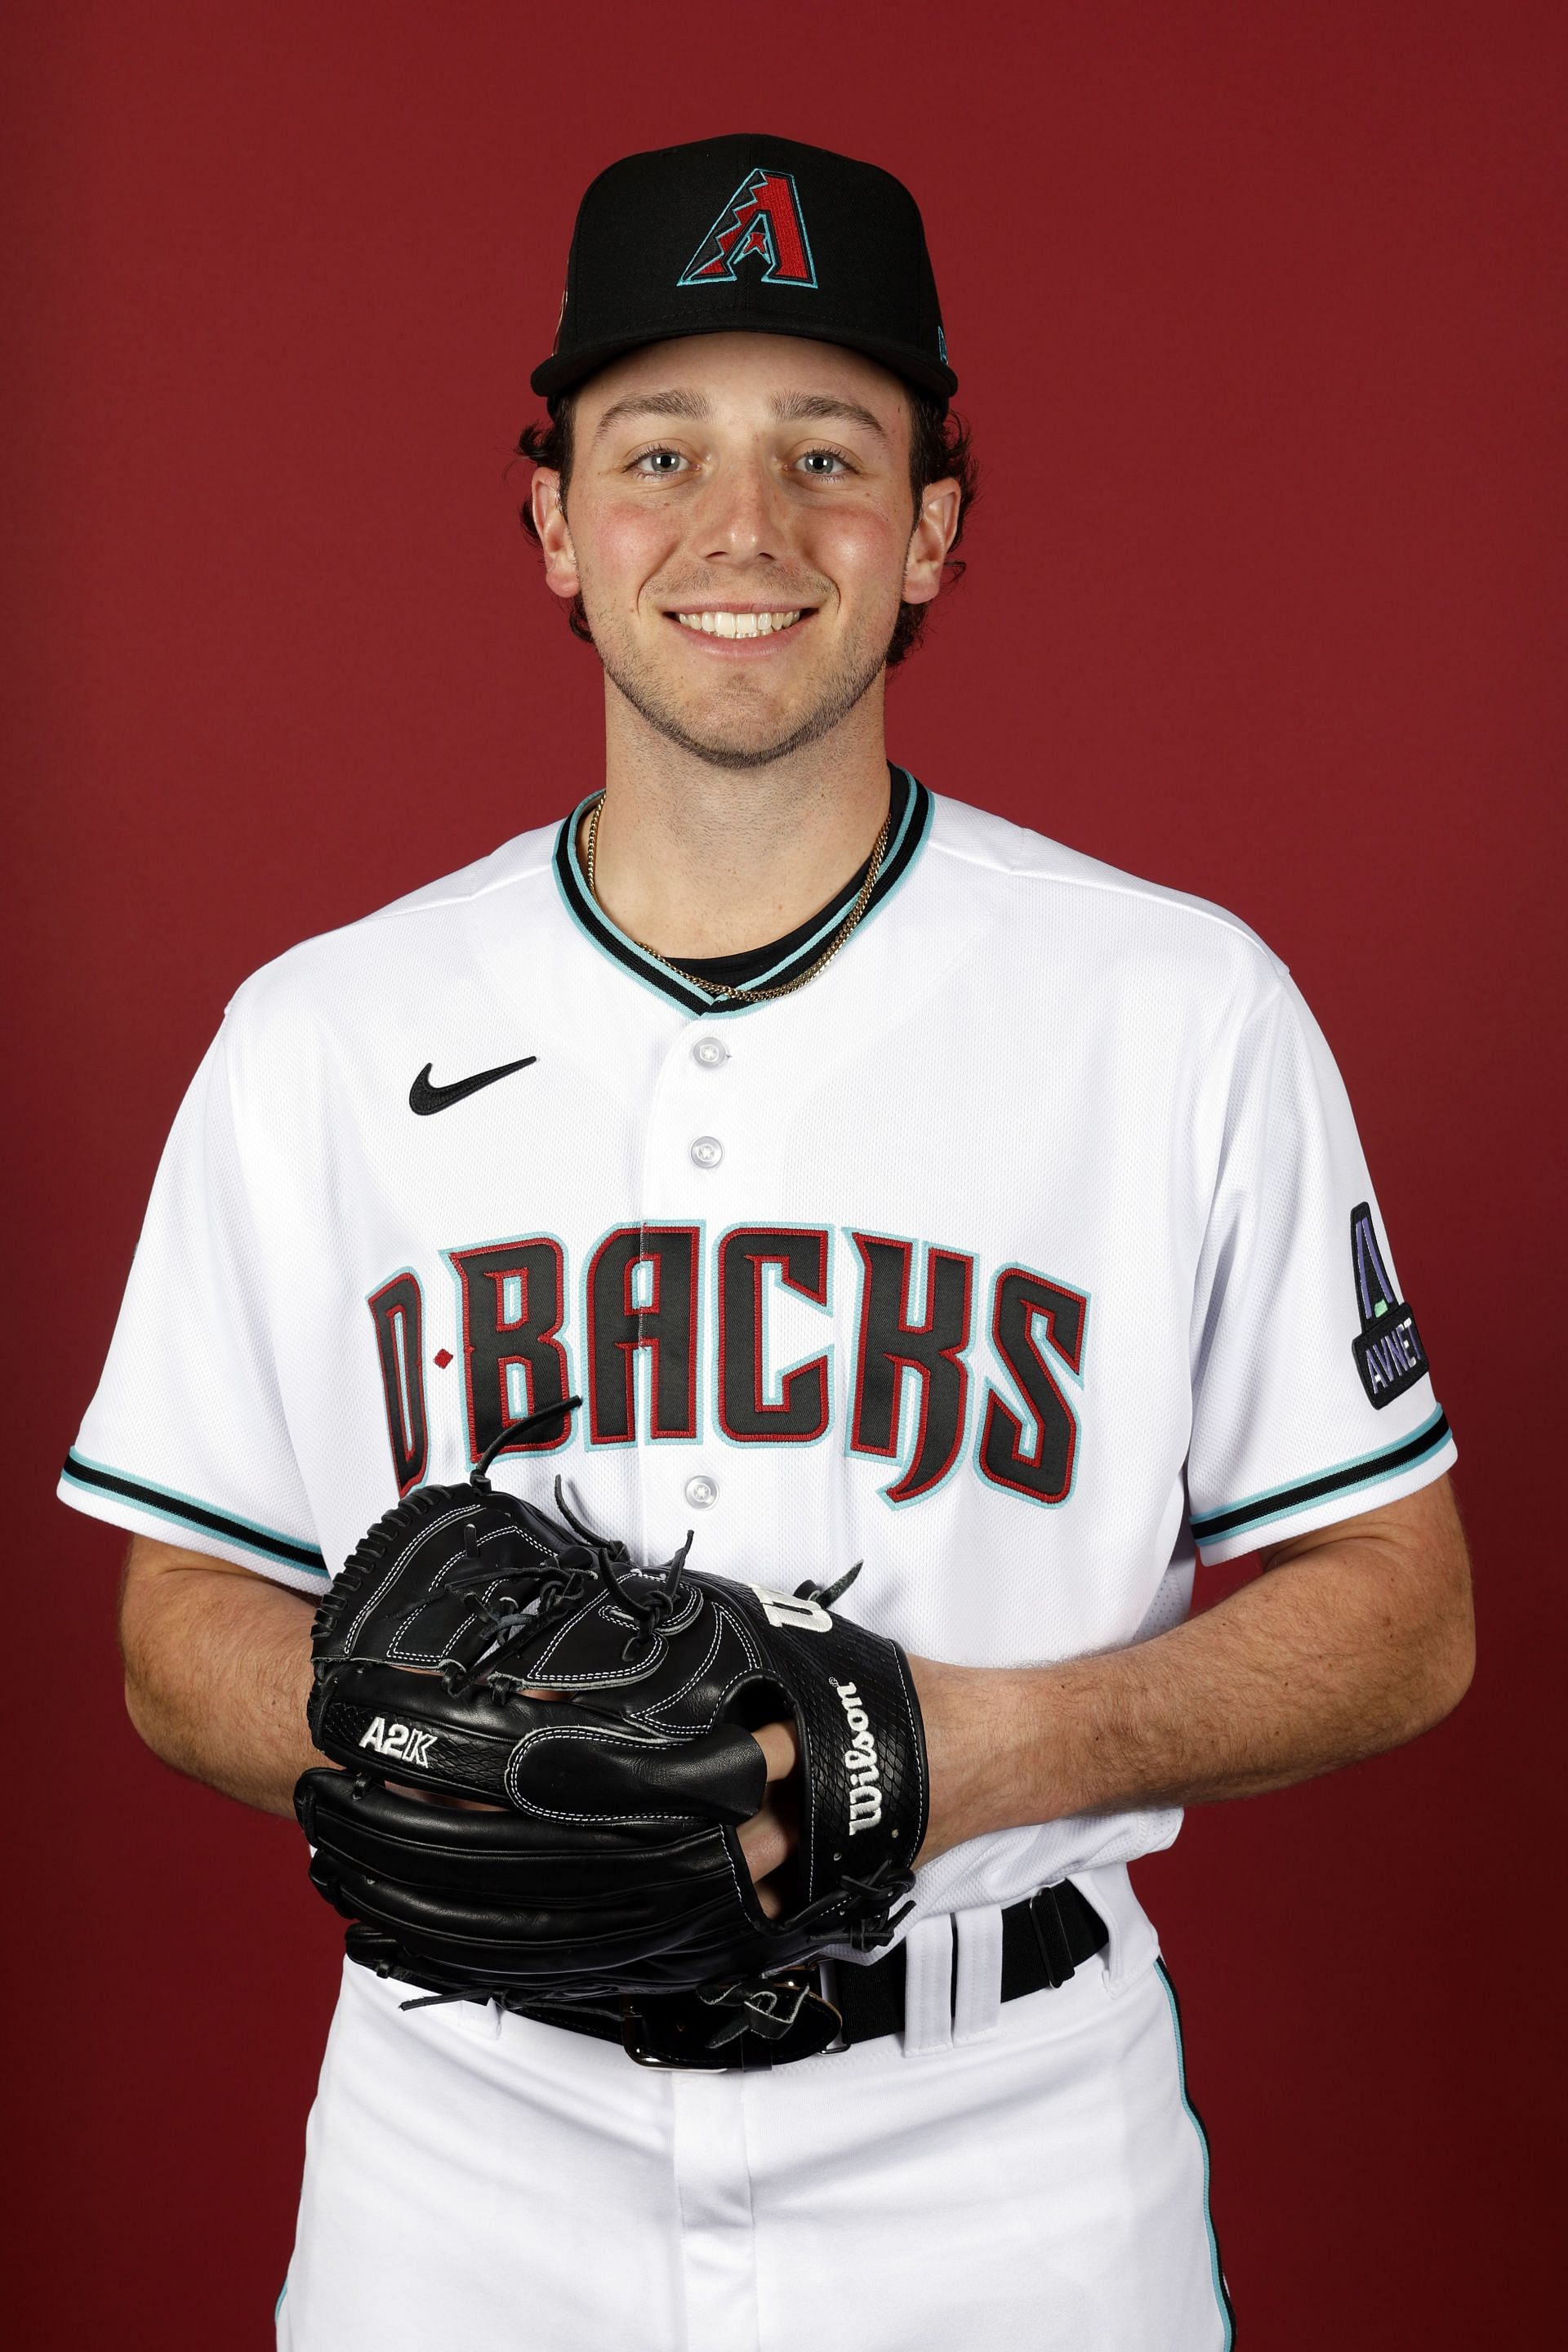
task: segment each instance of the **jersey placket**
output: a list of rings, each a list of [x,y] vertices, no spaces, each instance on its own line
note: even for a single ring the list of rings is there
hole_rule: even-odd
[[[652,1342],[638,1349],[648,1363],[638,1381],[637,1465],[644,1534],[652,1556],[665,1556],[690,1528],[716,1533],[737,1499],[742,1465],[721,1447],[713,1396],[714,1366],[702,1338],[714,1326],[714,1301],[705,1294],[714,1277],[714,1242],[729,1226],[771,1213],[773,1187],[768,1172],[776,1161],[764,1105],[770,1008],[761,1007],[736,1020],[691,1022],[671,1041],[654,1088],[644,1139],[640,1212],[646,1252],[636,1276]],[[689,1427],[683,1427],[673,1406],[674,1378],[660,1354],[681,1333],[689,1349]],[[673,1269],[683,1266],[689,1235],[691,1295],[679,1315],[667,1288]]]

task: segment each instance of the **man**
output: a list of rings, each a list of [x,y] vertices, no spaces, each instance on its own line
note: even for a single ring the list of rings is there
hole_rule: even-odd
[[[648,2072],[593,2034],[463,2001],[406,2012],[397,1987],[348,1966],[310,2131],[299,2236],[278,2327],[292,2352],[636,2345],[641,2352],[792,2352],[804,2343],[1198,2352],[1231,2338],[1170,1991],[1125,1865],[1175,1837],[1181,1805],[1278,1788],[1409,1739],[1455,1706],[1471,1672],[1468,1567],[1446,1475],[1454,1456],[1331,1058],[1285,970],[1237,921],[927,790],[884,753],[884,684],[941,587],[970,471],[918,212],[886,173],[783,139],[740,136],[628,159],[594,183],[581,208],[555,352],[533,375],[552,425],[525,439],[544,575],[605,665],[605,786],[562,823],[271,966],[241,989],[174,1129],[105,1377],[62,1481],[64,1497],[133,1531],[122,1611],[129,1708],[144,1738],[175,1767],[278,1813],[315,1757],[304,1727],[312,1596],[369,1522],[419,1483],[461,1476],[513,1418],[581,1390],[583,1414],[502,1453],[497,1473],[527,1495],[560,1468],[580,1507],[658,1560],[694,1525],[704,1567],[762,1584],[865,1561],[855,1612],[910,1652],[930,1753],[930,1822],[902,1945],[872,1965],[838,1953],[847,2046],[769,2071]],[[761,1726],[770,1795],[741,1837],[765,1903],[793,1842],[794,1730]],[[1189,1621],[1194,1565],[1261,1549],[1263,1576]]]

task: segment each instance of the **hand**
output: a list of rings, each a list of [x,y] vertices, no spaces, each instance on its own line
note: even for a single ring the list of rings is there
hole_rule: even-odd
[[[738,1836],[765,1916],[778,1916],[786,1906],[782,1875],[798,1841],[798,1807],[794,1781],[799,1760],[798,1743],[792,1725],[782,1721],[762,1726],[754,1735],[767,1763],[767,1793],[760,1811],[740,1827]],[[391,1780],[387,1787],[419,1801],[458,1810],[483,1811],[500,1810],[481,1801]],[[533,1697],[558,1698],[563,1694],[541,1689],[528,1692]]]
[[[966,1668],[910,1655],[908,1661],[922,1716],[929,1774],[927,1832],[916,1860],[922,1864],[968,1840],[1008,1823],[1005,1792],[1011,1750],[1011,1718],[1007,1706],[1012,1685],[1019,1679],[1008,1670]]]
[[[767,1792],[760,1811],[739,1828],[738,1838],[765,1916],[775,1917],[785,1908],[783,1875],[798,1842],[798,1802],[795,1778],[799,1763],[798,1744],[793,1725],[782,1721],[765,1724],[753,1733],[767,1763]]]
[[[928,1832],[916,1859],[922,1864],[1000,1823],[995,1815],[995,1722],[989,1736],[981,1685],[1001,1679],[986,1671],[956,1667],[911,1656],[909,1664],[924,1719],[930,1780]],[[775,1917],[784,1906],[784,1875],[798,1838],[798,1743],[793,1724],[781,1721],[763,1725],[753,1735],[767,1759],[767,1794],[762,1808],[737,1832],[764,1915]]]
[[[918,1859],[922,1864],[996,1823],[984,1817],[984,1792],[970,1767],[985,1744],[974,1738],[984,1721],[974,1686],[984,1673],[911,1657],[910,1664],[924,1720],[930,1773],[929,1823]],[[767,1792],[761,1809],[738,1830],[739,1841],[765,1916],[778,1916],[787,1905],[785,1872],[798,1843],[798,1741],[792,1723],[778,1720],[760,1727],[753,1734],[767,1761]],[[476,1801],[392,1783],[410,1796],[466,1810],[493,1810]],[[535,1688],[529,1696],[557,1699],[560,1692]]]

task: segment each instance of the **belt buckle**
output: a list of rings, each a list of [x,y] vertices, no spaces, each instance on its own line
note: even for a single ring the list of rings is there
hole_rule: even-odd
[[[621,1998],[622,2046],[635,2063],[658,2070],[717,2073],[770,2066],[820,2053],[842,2035],[841,2012],[822,1995],[816,1970],[792,1969],[778,1976],[702,1988],[686,1995]]]
[[[736,2070],[740,2058],[713,2057],[702,2050],[697,2017],[684,2013],[688,2005],[683,2000],[678,2009],[668,1995],[646,1998],[621,1996],[621,2037],[624,2052],[636,2064],[648,2069],[717,2074]]]

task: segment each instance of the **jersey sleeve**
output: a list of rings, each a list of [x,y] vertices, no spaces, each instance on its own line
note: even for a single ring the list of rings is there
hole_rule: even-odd
[[[237,1127],[231,1080],[229,1024],[225,1024],[188,1089],[162,1158],[105,1368],[58,1484],[61,1499],[82,1511],[145,1536],[235,1561],[302,1590],[320,1591],[327,1572],[282,1404],[267,1303],[267,1271]]]
[[[1232,1068],[1215,1189],[1198,1271],[1194,1305],[1194,1415],[1186,1478],[1192,1528],[1201,1559],[1220,1562],[1402,1498],[1440,1475],[1456,1459],[1455,1444],[1436,1395],[1415,1316],[1401,1292],[1345,1089],[1329,1047],[1300,992],[1286,975],[1243,1028]]]

